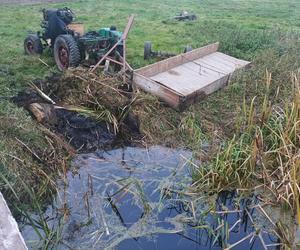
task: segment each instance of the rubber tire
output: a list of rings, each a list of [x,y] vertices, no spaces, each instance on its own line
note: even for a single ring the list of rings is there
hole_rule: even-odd
[[[124,49],[123,45],[118,45],[116,48],[116,50],[119,54],[122,58],[123,57],[123,53]]]
[[[189,52],[193,50],[192,46],[188,45],[184,48],[184,53],[185,53]]]
[[[195,15],[191,15],[190,20],[192,20],[192,21],[197,19],[197,16]]]
[[[40,39],[37,35],[33,34],[29,35],[24,39],[24,48],[25,54],[30,55],[39,55],[43,53],[43,46]],[[31,42],[33,46],[33,50],[32,51],[28,50],[27,43]]]
[[[81,57],[79,48],[73,36],[69,35],[61,35],[56,38],[54,45],[54,58],[57,66],[60,71],[64,71],[65,70],[69,67],[77,67],[81,61]],[[59,56],[59,50],[60,46],[65,46],[63,47],[67,48],[68,54],[68,66],[64,67],[60,61]]]
[[[152,47],[152,43],[150,41],[146,41],[144,45],[144,60],[147,60],[151,58]]]

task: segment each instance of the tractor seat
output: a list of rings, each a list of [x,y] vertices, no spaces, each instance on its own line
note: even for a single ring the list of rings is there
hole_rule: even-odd
[[[77,22],[79,23],[69,23],[71,24],[67,25],[68,29],[72,30],[73,31],[81,36],[83,36],[85,33],[84,24],[82,23]]]

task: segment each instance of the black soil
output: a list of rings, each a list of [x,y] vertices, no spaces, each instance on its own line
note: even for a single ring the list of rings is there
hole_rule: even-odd
[[[99,121],[85,115],[65,109],[61,109],[51,108],[51,121],[47,120],[42,122],[43,125],[58,135],[63,135],[68,143],[74,147],[79,153],[92,152],[101,149],[108,150],[117,146],[124,145],[132,145],[132,141],[139,141],[140,135],[137,120],[129,113],[121,123],[118,133],[114,133],[113,127],[109,124],[105,122]],[[64,99],[67,98],[68,93],[73,91],[62,91],[62,88],[56,85],[61,84],[61,75],[54,75],[43,80],[35,80],[34,84],[44,91],[44,93],[48,95],[57,103],[62,104]],[[49,106],[54,105],[47,103],[33,88],[28,88],[15,95],[11,100],[19,106],[29,110],[30,104],[34,103],[45,104]]]

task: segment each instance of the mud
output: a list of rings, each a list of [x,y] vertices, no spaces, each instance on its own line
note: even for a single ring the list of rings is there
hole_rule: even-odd
[[[90,110],[97,110],[100,106],[115,116],[119,118],[120,112],[131,100],[127,96],[120,95],[116,97],[116,93],[111,93],[103,88],[100,84],[92,86],[73,77],[64,77],[60,75],[54,75],[42,80],[35,80],[33,83],[53,100],[57,103],[57,105],[49,104],[39,94],[35,89],[29,87],[19,93],[10,99],[17,105],[26,109],[32,114],[34,118],[38,118],[32,113],[32,105],[37,105],[43,107],[43,119],[36,119],[53,132],[59,135],[63,135],[69,144],[73,146],[79,153],[90,152],[101,149],[110,149],[119,145],[130,145],[132,140],[137,141],[140,137],[138,122],[136,118],[129,113],[121,117],[123,118],[118,120],[118,132],[115,131],[113,125],[106,121],[102,121],[84,114],[64,108],[59,108],[63,106],[75,105],[81,108],[86,108]],[[118,80],[109,77],[108,80],[113,81],[117,84]]]

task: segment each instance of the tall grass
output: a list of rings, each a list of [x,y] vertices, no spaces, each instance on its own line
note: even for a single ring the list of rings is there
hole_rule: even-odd
[[[56,223],[51,222],[52,218],[48,218],[44,213],[44,205],[41,199],[40,195],[35,192],[35,188],[30,186],[24,182],[21,177],[16,177],[19,184],[23,191],[20,195],[18,191],[15,186],[11,185],[11,181],[7,180],[5,176],[0,172],[0,181],[5,183],[8,187],[13,195],[15,200],[12,207],[21,217],[22,222],[23,226],[28,224],[36,234],[38,238],[37,242],[33,242],[34,248],[43,249],[50,249],[54,245],[58,244],[61,240],[61,235],[63,226],[62,221],[62,216],[54,222]],[[25,192],[31,202],[30,205],[21,201],[24,196]]]
[[[299,81],[296,74],[292,75],[293,93],[291,98],[286,100],[283,107],[276,105],[272,105],[269,99],[269,93],[271,82],[271,74],[266,72],[266,89],[262,104],[255,108],[255,96],[248,105],[244,102],[242,111],[239,120],[239,130],[233,138],[221,147],[219,151],[211,163],[204,167],[198,168],[194,177],[194,186],[199,190],[209,190],[212,192],[219,192],[224,190],[240,188],[252,190],[259,187],[269,192],[274,196],[275,200],[287,206],[297,214],[299,223],[300,214],[299,205],[300,164],[300,96]]]

